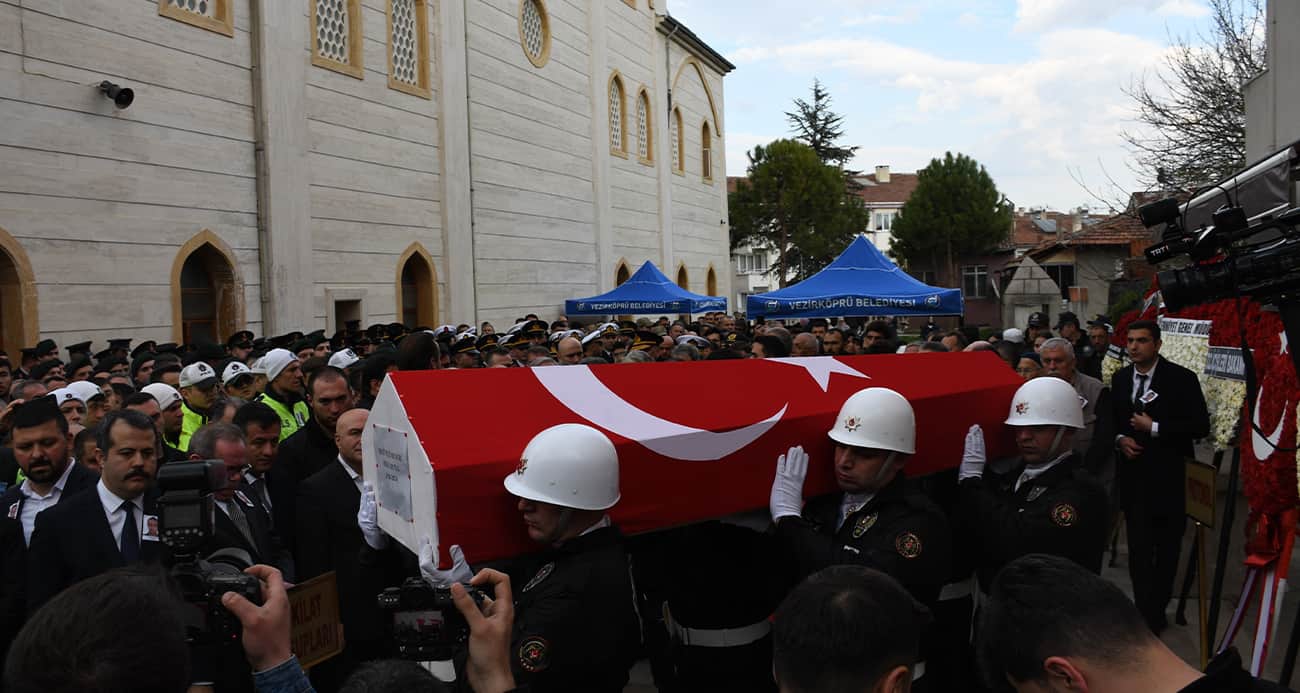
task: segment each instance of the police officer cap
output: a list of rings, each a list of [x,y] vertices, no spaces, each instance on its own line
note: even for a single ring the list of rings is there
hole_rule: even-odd
[[[450,342],[456,338],[456,327],[452,325],[444,324],[433,330],[433,335],[437,341],[444,342]]]
[[[306,349],[314,349],[317,343],[313,340],[305,338],[294,341],[290,348],[295,354]]]
[[[707,339],[694,335],[681,335],[676,340],[676,344],[680,345],[685,344],[689,344],[697,347],[698,348],[708,348],[713,345]]]
[[[581,343],[584,347],[593,342],[599,340],[602,336],[601,332],[598,330],[590,333],[581,339]]]
[[[143,353],[151,353],[156,352],[157,344],[155,340],[144,340],[131,351],[132,358],[136,358]]]
[[[549,331],[549,328],[546,322],[539,320],[532,320],[524,324],[523,332],[530,337],[546,337]]]
[[[1054,329],[1058,330],[1066,324],[1072,324],[1078,327],[1080,323],[1076,313],[1066,311],[1059,314],[1056,325]]]
[[[178,344],[169,342],[167,343],[158,344],[154,350],[156,354],[170,353],[179,356],[180,348]]]
[[[57,353],[57,346],[53,339],[46,339],[41,341],[34,347],[34,352],[37,357],[42,357],[53,353]]]
[[[394,322],[388,324],[385,329],[387,337],[392,340],[396,340],[400,337],[404,336],[407,332],[405,325],[401,323]]]
[[[497,345],[509,349],[517,348],[529,344],[529,340],[522,331],[509,332]]]
[[[113,349],[129,350],[132,339],[128,338],[120,338],[116,339],[112,339],[108,340],[109,347]]]
[[[246,344],[249,346],[241,348],[251,348],[255,336],[253,332],[248,330],[240,330],[230,335],[226,341],[226,346],[231,348],[241,345]]]
[[[618,327],[618,334],[625,336],[633,336],[637,330],[637,323],[631,320],[622,320],[617,323]]]
[[[94,360],[99,363],[111,358],[115,350],[111,346],[94,354]]]
[[[1047,327],[1049,320],[1047,315],[1042,312],[1034,312],[1029,317],[1027,321],[1027,326],[1036,328]]]
[[[451,347],[451,353],[455,354],[478,353],[476,342],[476,338],[472,336],[467,336],[457,340]]]
[[[69,345],[65,347],[71,356],[75,356],[77,354],[89,354],[92,342],[90,341],[87,341]]]
[[[1099,314],[1087,323],[1089,327],[1103,327],[1109,332],[1112,328],[1109,318],[1103,314]]]
[[[648,330],[638,330],[635,334],[634,339],[630,347],[631,350],[642,351],[648,350],[661,344],[662,340],[661,336]]]
[[[493,333],[489,333],[478,337],[476,345],[479,350],[484,350],[491,347],[497,346],[500,342],[500,335]]]

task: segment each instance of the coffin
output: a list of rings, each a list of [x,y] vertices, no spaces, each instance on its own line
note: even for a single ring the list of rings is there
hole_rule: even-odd
[[[707,361],[697,362],[398,372],[387,377],[373,406],[363,438],[365,479],[377,488],[380,527],[413,551],[429,535],[445,560],[447,546],[460,544],[471,564],[538,550],[527,538],[514,499],[503,490],[502,479],[516,470],[522,451],[536,432],[561,423],[589,424],[608,434],[619,452],[622,499],[610,514],[625,533],[639,533],[766,507],[777,456],[798,443],[812,456],[805,497],[833,491],[832,448],[826,435],[846,397],[865,387],[890,387],[908,398],[917,414],[917,451],[905,471],[915,477],[957,466],[968,426],[978,423],[985,429],[990,460],[1014,452],[1002,423],[1021,379],[991,352]]]

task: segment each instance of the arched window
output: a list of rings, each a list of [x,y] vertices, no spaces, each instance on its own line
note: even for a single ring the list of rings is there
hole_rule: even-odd
[[[171,277],[174,339],[182,343],[192,343],[204,341],[220,343],[230,334],[244,327],[244,307],[243,286],[234,263],[233,254],[223,241],[210,231],[204,230],[182,246],[173,265]]]
[[[671,153],[673,170],[678,173],[684,173],[685,167],[684,147],[682,145],[683,121],[681,113],[679,109],[674,109],[671,117],[670,124]]]
[[[550,41],[549,18],[543,0],[520,0],[518,23],[520,42],[527,58],[535,67],[543,67],[549,59]]]
[[[0,228],[0,350],[8,354],[17,362],[20,349],[35,343],[38,339],[36,286],[33,271],[25,252],[15,239]]]
[[[616,272],[616,287],[626,282],[630,277],[630,270],[625,262],[620,262]]]
[[[653,131],[650,114],[651,112],[648,94],[643,87],[638,93],[636,117],[637,131],[638,158],[641,163],[648,164],[653,164]]]
[[[627,150],[626,142],[625,113],[625,93],[621,77],[616,71],[609,80],[608,99],[609,132],[611,153],[621,156],[626,156]]]
[[[709,266],[706,278],[706,294],[710,296],[717,296],[717,279],[715,270],[711,265]]]
[[[712,180],[713,176],[712,146],[712,138],[710,126],[706,120],[702,125],[701,132],[701,172],[703,180],[707,182]]]
[[[678,269],[676,282],[679,287],[689,291],[689,279],[687,270],[684,264],[680,264]]]
[[[421,244],[415,242],[402,255],[398,265],[397,308],[397,317],[406,327],[431,326],[438,324],[436,271],[433,265],[431,257]]]

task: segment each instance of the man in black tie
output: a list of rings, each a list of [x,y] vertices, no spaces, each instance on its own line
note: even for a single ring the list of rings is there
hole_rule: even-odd
[[[238,409],[232,423],[241,429],[244,434],[248,450],[249,466],[245,473],[241,490],[264,509],[272,521],[272,528],[278,531],[283,539],[284,534],[283,527],[286,522],[292,522],[293,518],[283,518],[276,510],[270,490],[270,473],[276,462],[281,426],[281,420],[274,410],[260,402],[249,402]]]
[[[234,548],[246,551],[254,564],[266,564],[279,568],[287,577],[292,575],[292,564],[270,528],[270,520],[263,508],[240,489],[248,459],[248,452],[243,433],[236,425],[222,422],[205,424],[190,438],[190,460],[222,460],[227,471],[227,486],[213,491],[213,498],[216,509],[213,536],[203,550],[205,554],[224,548]]]
[[[21,484],[10,486],[0,498],[0,509],[6,511],[0,517],[0,655],[24,622],[27,549],[38,514],[97,482],[99,475],[72,460],[68,423],[52,397],[40,397],[33,401],[18,405],[13,417],[13,450],[18,467],[22,469],[26,477]]]
[[[156,429],[148,417],[136,411],[123,410],[110,413],[101,424],[97,443],[103,463],[101,480],[93,487],[86,489],[38,515],[28,556],[28,614],[70,584],[121,566],[158,560],[159,548],[157,538],[146,536],[144,530],[149,518],[156,516],[153,488],[161,446]]]
[[[1126,344],[1131,364],[1117,371],[1112,378],[1113,408],[1120,456],[1117,475],[1121,506],[1125,515],[1129,552],[1129,568],[1136,606],[1157,636],[1167,625],[1165,610],[1172,593],[1185,524],[1184,459],[1194,456],[1193,441],[1209,434],[1209,416],[1197,377],[1192,371],[1159,357],[1161,338],[1159,325],[1152,321],[1136,321],[1127,328]]]

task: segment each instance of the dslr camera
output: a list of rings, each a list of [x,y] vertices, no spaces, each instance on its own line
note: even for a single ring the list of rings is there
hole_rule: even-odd
[[[164,554],[170,575],[178,586],[185,601],[195,607],[200,617],[188,627],[191,644],[226,644],[238,642],[242,629],[240,622],[221,603],[222,594],[234,592],[259,605],[263,602],[258,578],[242,572],[253,564],[251,557],[244,550],[225,548],[204,557],[199,555],[212,536],[215,510],[212,491],[225,487],[228,482],[225,464],[219,460],[170,462],[159,467],[157,482],[162,493],[159,499],[159,539],[167,549]]]
[[[394,639],[401,657],[416,661],[452,660],[456,653],[468,643],[469,633],[468,624],[454,603],[449,587],[430,586],[422,578],[407,578],[400,586],[386,589],[377,596],[378,608],[392,614]],[[487,595],[484,591],[466,584],[465,589],[480,607]]]

